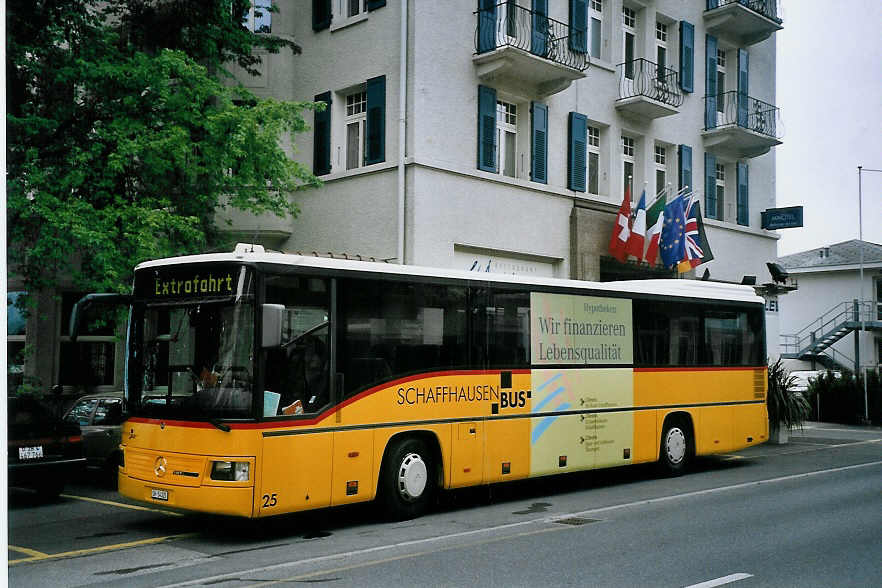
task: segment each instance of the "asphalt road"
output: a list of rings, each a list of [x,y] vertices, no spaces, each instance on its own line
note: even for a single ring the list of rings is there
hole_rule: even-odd
[[[786,446],[763,445],[735,454],[698,460],[691,474],[675,479],[658,478],[651,467],[638,466],[457,492],[445,495],[435,513],[413,521],[389,523],[376,519],[370,505],[255,521],[179,514],[132,505],[108,488],[85,482],[70,486],[59,501],[41,505],[22,492],[9,494],[9,586],[123,585],[128,586],[242,586],[282,584],[352,586],[452,585],[499,586],[577,585],[582,586],[878,586],[882,573],[882,429],[810,424]]]

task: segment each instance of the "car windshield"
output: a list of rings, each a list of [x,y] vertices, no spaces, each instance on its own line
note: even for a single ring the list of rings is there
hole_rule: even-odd
[[[131,410],[133,415],[196,419],[231,418],[249,418],[252,414],[252,395],[254,340],[254,308],[250,280],[233,298],[189,300],[180,303],[149,305],[136,310],[132,363],[138,374],[130,383]],[[239,278],[245,281],[245,272]]]

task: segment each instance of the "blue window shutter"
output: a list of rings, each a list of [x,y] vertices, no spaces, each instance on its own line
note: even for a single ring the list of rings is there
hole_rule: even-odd
[[[690,146],[682,144],[678,146],[678,187],[681,191],[685,185],[692,188],[692,150]]]
[[[587,31],[588,23],[588,0],[570,0],[569,13],[569,48],[575,52],[586,53],[588,49]]]
[[[547,183],[547,136],[548,126],[547,105],[537,102],[531,102],[531,141],[532,145],[531,162],[531,179],[536,182]]]
[[[365,166],[385,161],[385,120],[386,80],[385,76],[379,76],[366,80],[366,125]]]
[[[314,134],[313,149],[314,155],[313,172],[316,176],[328,174],[331,170],[331,93],[329,91],[315,96],[314,102],[323,102],[327,105],[322,112],[315,111],[314,115]]]
[[[705,152],[705,198],[706,202],[705,211],[707,218],[718,219],[717,212],[716,175],[716,160],[713,154]]]
[[[368,0],[368,6],[367,4],[368,11],[372,11],[382,7],[386,6],[386,0]]]
[[[547,43],[548,30],[547,5],[547,0],[532,0],[532,24],[531,47],[531,52],[536,55],[545,56],[548,50]]]
[[[742,127],[748,127],[748,92],[749,94],[748,81],[749,77],[748,72],[748,55],[747,51],[743,49],[738,49],[738,92],[737,115],[737,124]]]
[[[478,169],[490,172],[497,172],[496,157],[496,89],[478,85],[478,155],[477,159]]]
[[[496,0],[479,0],[477,52],[481,53],[494,50],[496,47],[496,27],[497,13]]]
[[[568,161],[568,189],[581,192],[586,192],[586,168],[587,146],[587,116],[576,112],[569,112],[568,139],[569,146]]]
[[[332,21],[331,0],[312,0],[312,26],[314,31],[318,31],[329,28]]]
[[[707,10],[710,10],[718,7],[719,5],[719,0],[707,0]]]
[[[716,127],[716,119],[718,92],[717,89],[717,39],[710,35],[706,35],[706,81],[705,104],[705,129],[711,129]]]
[[[694,25],[686,21],[680,21],[680,86],[683,91],[689,93],[693,92],[694,88]]]
[[[737,223],[740,225],[749,226],[748,192],[748,165],[745,163],[737,162]]]

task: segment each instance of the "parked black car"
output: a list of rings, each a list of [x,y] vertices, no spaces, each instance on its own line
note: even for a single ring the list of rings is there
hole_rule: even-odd
[[[23,487],[35,490],[41,497],[52,498],[59,495],[68,481],[82,472],[86,462],[81,430],[78,424],[63,421],[52,408],[46,406],[33,396],[9,396],[8,401],[8,487]]]

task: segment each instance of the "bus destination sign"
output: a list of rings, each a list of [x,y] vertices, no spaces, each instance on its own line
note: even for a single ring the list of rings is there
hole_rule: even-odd
[[[136,280],[136,296],[144,298],[161,299],[177,299],[199,297],[224,297],[234,295],[239,281],[235,267],[215,266],[209,268],[204,266],[198,267],[176,268],[174,272],[163,267],[163,271],[149,270],[141,272]]]

